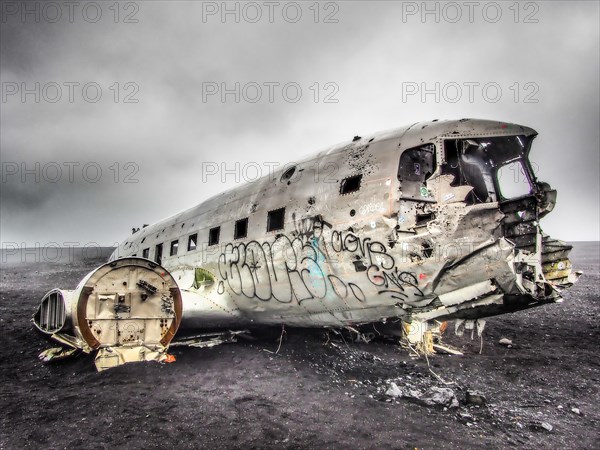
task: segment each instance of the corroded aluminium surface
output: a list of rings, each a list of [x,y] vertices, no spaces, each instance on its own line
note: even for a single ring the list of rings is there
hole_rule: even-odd
[[[182,252],[174,256],[163,256],[162,264],[174,274],[181,288],[199,296],[198,304],[188,315],[193,326],[231,325],[237,323],[282,323],[305,326],[336,326],[377,321],[390,317],[462,315],[446,311],[439,297],[491,279],[488,292],[480,294],[482,315],[558,299],[558,294],[543,274],[557,275],[547,264],[543,270],[535,242],[544,239],[539,228],[539,200],[536,180],[531,180],[531,193],[515,203],[501,201],[496,194],[486,203],[466,200],[474,186],[456,183],[455,176],[443,170],[448,161],[446,142],[463,142],[470,139],[523,136],[523,140],[533,138],[537,132],[525,126],[482,120],[418,123],[401,129],[360,138],[327,149],[306,160],[296,163],[291,178],[279,173],[212,198],[198,206],[134,234],[118,248],[115,257],[141,252],[145,246],[152,252],[156,244],[179,239]],[[433,157],[407,163],[428,174],[427,178],[413,180],[401,179],[398,168],[405,152],[428,145]],[[285,206],[285,228],[267,233],[268,212]],[[211,276],[211,283],[196,288],[189,281],[198,266]],[[233,239],[234,222],[248,217],[249,229],[245,239]],[[348,193],[341,192],[344,182],[354,176],[361,176],[359,189]],[[198,250],[185,252],[185,239],[192,233],[198,233]],[[220,225],[220,244],[207,246],[208,231]],[[525,281],[514,267],[519,260],[536,277]],[[561,276],[558,281],[569,282],[566,263]],[[523,146],[521,157],[526,160],[529,148]],[[473,310],[478,304],[470,302],[463,309]],[[513,296],[513,304],[506,306],[506,296]],[[523,246],[522,235],[530,245]]]
[[[214,197],[193,208],[135,232],[122,243],[110,259],[145,256],[158,262],[172,275],[182,295],[182,328],[231,328],[262,324],[338,327],[397,319],[426,322],[435,319],[474,319],[518,310],[560,300],[560,290],[575,281],[568,258],[570,247],[543,234],[538,221],[553,208],[557,193],[536,179],[527,156],[536,133],[532,128],[501,122],[465,119],[456,121],[433,121],[362,137],[326,149],[307,159],[290,164],[279,172]],[[510,169],[517,178],[513,184],[504,174]]]

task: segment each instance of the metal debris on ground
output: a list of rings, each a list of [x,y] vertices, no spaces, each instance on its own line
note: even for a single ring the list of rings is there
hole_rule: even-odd
[[[402,389],[393,381],[388,384],[387,388],[384,395],[395,398],[405,398],[427,406],[442,406],[451,408],[455,408],[459,406],[459,403],[453,390],[449,388],[445,387],[432,386],[424,390],[418,388],[410,384],[406,384]]]
[[[482,406],[486,404],[487,402],[486,397],[480,392],[472,390],[468,390],[466,393],[466,403],[472,405]]]
[[[237,342],[237,337],[248,332],[248,330],[240,330],[238,331],[231,331],[219,332],[205,333],[188,337],[175,341],[170,344],[171,347],[180,346],[185,346],[201,348],[206,348],[211,347],[225,343],[232,343]]]

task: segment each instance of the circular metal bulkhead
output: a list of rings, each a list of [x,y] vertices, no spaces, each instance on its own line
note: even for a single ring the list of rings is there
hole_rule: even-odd
[[[182,300],[180,291],[175,281],[169,272],[157,264],[142,258],[123,258],[108,263],[98,268],[81,281],[73,296],[73,323],[75,331],[91,348],[129,346],[167,346],[175,335],[181,321],[182,311]]]

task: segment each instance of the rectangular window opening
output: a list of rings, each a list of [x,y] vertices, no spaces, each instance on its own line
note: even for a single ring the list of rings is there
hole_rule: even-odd
[[[192,251],[196,249],[197,247],[197,234],[193,234],[189,236],[188,241],[187,251]]]
[[[248,226],[248,218],[244,218],[239,220],[235,222],[234,235],[234,239],[239,239],[244,238],[247,236]]]
[[[176,241],[172,241],[170,245],[170,256],[174,256],[177,255],[178,251],[179,242],[177,239]]]
[[[501,195],[504,200],[508,200],[516,198],[530,195],[532,191],[531,185],[528,178],[526,169],[522,160],[516,160],[498,168],[496,173],[498,187]]]
[[[362,173],[358,175],[351,176],[342,180],[340,187],[340,194],[342,195],[357,191],[361,188]]]
[[[155,252],[155,262],[160,265],[160,264],[162,264],[163,243],[156,245]]]
[[[147,248],[145,249],[143,249],[142,256],[143,258],[148,259],[149,259],[149,250],[151,249]]]
[[[267,232],[284,229],[285,207],[268,212],[267,225]]]
[[[220,226],[210,229],[209,234],[209,240],[208,245],[210,246],[215,245],[219,243],[220,231]]]

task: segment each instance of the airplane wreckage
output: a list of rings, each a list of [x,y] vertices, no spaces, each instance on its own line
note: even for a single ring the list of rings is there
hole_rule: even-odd
[[[98,371],[132,361],[169,360],[169,345],[209,346],[235,339],[240,330],[261,325],[364,329],[395,336],[422,352],[434,352],[441,323],[456,319],[456,328],[481,329],[484,318],[561,301],[560,291],[575,282],[581,272],[572,272],[568,255],[572,247],[543,233],[538,222],[554,208],[557,192],[535,178],[528,156],[537,131],[524,126],[496,121],[464,119],[424,122],[364,137],[358,136],[258,180],[213,197],[192,208],[135,232],[120,244],[107,263],[89,273],[74,290],[53,289],[44,296],[33,319],[36,328],[63,345],[40,354],[44,360],[59,359],[76,352],[94,353]],[[201,334],[181,342],[174,338],[195,332]]]

